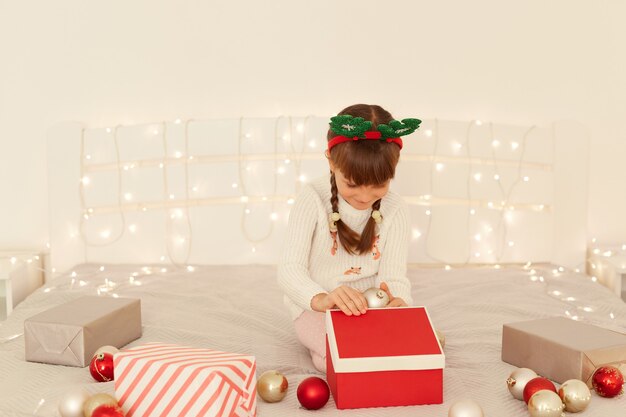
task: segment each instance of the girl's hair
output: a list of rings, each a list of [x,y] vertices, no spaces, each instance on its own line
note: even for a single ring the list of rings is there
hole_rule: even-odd
[[[399,160],[400,148],[396,144],[375,140],[358,140],[344,142],[332,147],[329,157],[335,168],[340,170],[344,176],[357,186],[366,185],[381,185],[394,178],[396,166]],[[361,235],[350,228],[341,220],[336,222],[339,240],[346,251],[352,254],[363,254],[368,252],[372,249],[376,235],[376,221],[370,217]],[[387,124],[394,119],[390,113],[378,105],[356,104],[343,109],[338,115],[350,115],[354,117],[359,117],[372,122],[371,131],[377,131],[378,124]],[[338,212],[338,191],[334,174],[331,170],[331,202],[333,212]],[[380,210],[381,198],[372,205],[372,210]],[[330,140],[336,135],[330,128],[326,138]]]

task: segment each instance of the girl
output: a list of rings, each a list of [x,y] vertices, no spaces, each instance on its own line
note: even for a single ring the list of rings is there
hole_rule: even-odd
[[[304,187],[290,213],[284,250],[278,268],[278,282],[285,294],[285,302],[291,313],[299,340],[310,351],[315,367],[322,372],[326,372],[325,325],[325,310],[338,307],[347,315],[366,315],[367,303],[362,292],[372,287],[379,287],[390,296],[389,308],[412,304],[410,284],[406,276],[406,264],[409,230],[406,205],[400,197],[388,189],[394,175],[402,143],[400,136],[410,134],[419,127],[420,121],[415,119],[394,120],[390,113],[376,105],[357,104],[347,108],[331,119],[326,156],[329,162],[330,175],[316,180]]]

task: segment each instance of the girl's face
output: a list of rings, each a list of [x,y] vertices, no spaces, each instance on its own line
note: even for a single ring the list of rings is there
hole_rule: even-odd
[[[389,189],[390,181],[379,185],[365,185],[357,186],[344,176],[341,171],[337,169],[333,169],[337,186],[338,192],[344,200],[345,200],[353,207],[359,210],[364,210],[372,207],[373,203],[386,195]]]

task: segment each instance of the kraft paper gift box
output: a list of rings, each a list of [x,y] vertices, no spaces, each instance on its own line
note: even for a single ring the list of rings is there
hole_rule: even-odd
[[[373,407],[418,405],[423,404],[439,404],[443,402],[443,369],[445,365],[445,358],[425,307],[402,307],[396,308],[368,309],[366,314],[358,316],[347,316],[340,310],[329,310],[326,314],[327,348],[327,380],[338,409]]]
[[[562,383],[570,379],[579,379],[589,384],[594,371],[601,366],[610,365],[620,368],[622,372],[626,372],[626,334],[620,333],[588,324],[562,317],[549,318],[508,324],[503,325],[502,340],[502,360],[516,366],[530,368],[540,375],[557,382]]]
[[[82,367],[88,366],[96,350],[105,345],[111,345],[119,348],[140,337],[142,333],[140,299],[93,296],[85,296],[55,307],[29,318],[24,321],[25,357],[27,361]]]
[[[256,362],[253,356],[167,344],[147,344],[118,352],[114,356],[115,382],[115,391],[118,402],[127,417],[137,417],[220,416],[251,417],[256,416]]]

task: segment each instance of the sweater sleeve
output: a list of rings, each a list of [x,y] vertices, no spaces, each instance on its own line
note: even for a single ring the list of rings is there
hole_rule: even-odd
[[[289,298],[301,308],[311,311],[311,300],[315,295],[327,292],[323,287],[311,279],[309,271],[309,261],[312,242],[318,219],[318,211],[317,194],[311,186],[307,186],[302,191],[290,212],[284,246],[278,267],[278,283],[280,287]]]
[[[393,296],[402,298],[408,305],[412,305],[411,285],[406,275],[407,271],[407,262],[409,233],[408,210],[406,204],[401,204],[392,217],[388,227],[386,240],[384,248],[382,252],[377,279],[377,287],[383,281],[387,283],[390,291]]]

